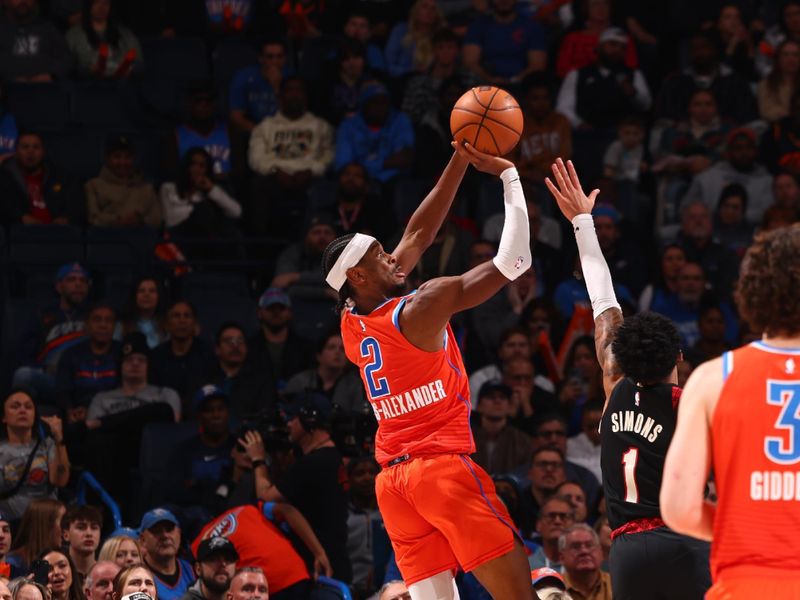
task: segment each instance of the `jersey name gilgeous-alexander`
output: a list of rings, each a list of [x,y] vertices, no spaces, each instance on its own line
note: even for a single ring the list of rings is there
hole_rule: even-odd
[[[446,328],[441,349],[433,352],[422,350],[412,345],[401,332],[399,323],[400,313],[411,295],[390,299],[365,316],[352,309],[342,312],[341,328],[345,352],[350,361],[358,366],[367,395],[378,423],[376,439],[376,458],[381,465],[403,455],[415,457],[445,454],[471,454],[475,448],[469,425],[470,403],[468,381],[460,352],[450,326]]]

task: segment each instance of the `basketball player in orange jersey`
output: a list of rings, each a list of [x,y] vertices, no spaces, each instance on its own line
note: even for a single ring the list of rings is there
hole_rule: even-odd
[[[383,468],[376,481],[377,500],[395,551],[398,566],[414,600],[451,600],[458,597],[453,576],[458,567],[473,572],[494,598],[504,600],[534,598],[527,559],[510,517],[487,474],[468,457],[475,449],[469,425],[470,401],[467,374],[449,322],[453,314],[480,304],[531,267],[528,215],[517,171],[510,161],[476,151],[471,145],[454,145],[456,151],[435,187],[412,216],[396,249],[389,254],[373,237],[355,233],[338,238],[327,247],[322,260],[327,282],[338,292],[343,308],[341,315],[342,336],[348,358],[359,367],[367,394],[377,420],[376,458]],[[444,221],[469,162],[478,170],[501,177],[504,189],[505,221],[496,257],[461,276],[434,278],[407,295],[404,282],[433,240]]]
[[[711,562],[713,585],[705,598],[730,600],[760,598],[800,600],[800,223],[758,236],[743,259],[736,297],[740,314],[755,331],[763,331],[762,339],[699,366],[689,378],[680,405],[676,432],[667,456],[661,495],[663,518],[672,528],[695,537],[712,541]],[[704,487],[713,468],[718,497],[716,506],[703,500]]]

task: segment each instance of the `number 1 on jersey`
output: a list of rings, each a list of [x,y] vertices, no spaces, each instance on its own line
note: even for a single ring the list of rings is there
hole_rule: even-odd
[[[368,393],[371,400],[385,396],[390,393],[388,383],[385,377],[376,377],[377,373],[383,368],[383,360],[380,346],[377,340],[372,337],[367,337],[362,340],[360,347],[361,357],[370,359],[364,368],[364,377],[367,383]]]
[[[635,478],[635,470],[638,460],[639,449],[631,447],[622,457],[622,462],[624,466],[624,476],[626,493],[625,497],[625,501],[631,503],[638,503],[638,490]]]

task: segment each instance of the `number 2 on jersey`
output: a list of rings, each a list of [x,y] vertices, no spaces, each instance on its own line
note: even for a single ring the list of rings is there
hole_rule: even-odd
[[[625,502],[634,503],[638,503],[638,490],[635,478],[635,470],[638,460],[639,449],[631,447],[622,455],[622,462],[624,466],[624,477],[626,493],[625,498]]]
[[[360,347],[361,358],[369,358],[369,362],[364,366],[364,377],[367,383],[368,391],[371,400],[385,396],[390,393],[388,383],[385,377],[378,377],[378,372],[383,368],[383,360],[379,343],[374,337],[367,337],[362,340]]]

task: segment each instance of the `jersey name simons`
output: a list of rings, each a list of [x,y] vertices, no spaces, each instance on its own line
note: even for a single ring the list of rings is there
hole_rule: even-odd
[[[423,408],[439,401],[447,397],[441,379],[433,381],[400,394],[388,396],[384,398],[373,400],[371,404],[377,421],[394,418]]]
[[[650,417],[646,417],[641,413],[631,410],[616,411],[611,414],[611,428],[613,433],[624,432],[632,432],[640,435],[649,442],[654,442],[663,430],[662,425],[656,424],[655,420]]]

